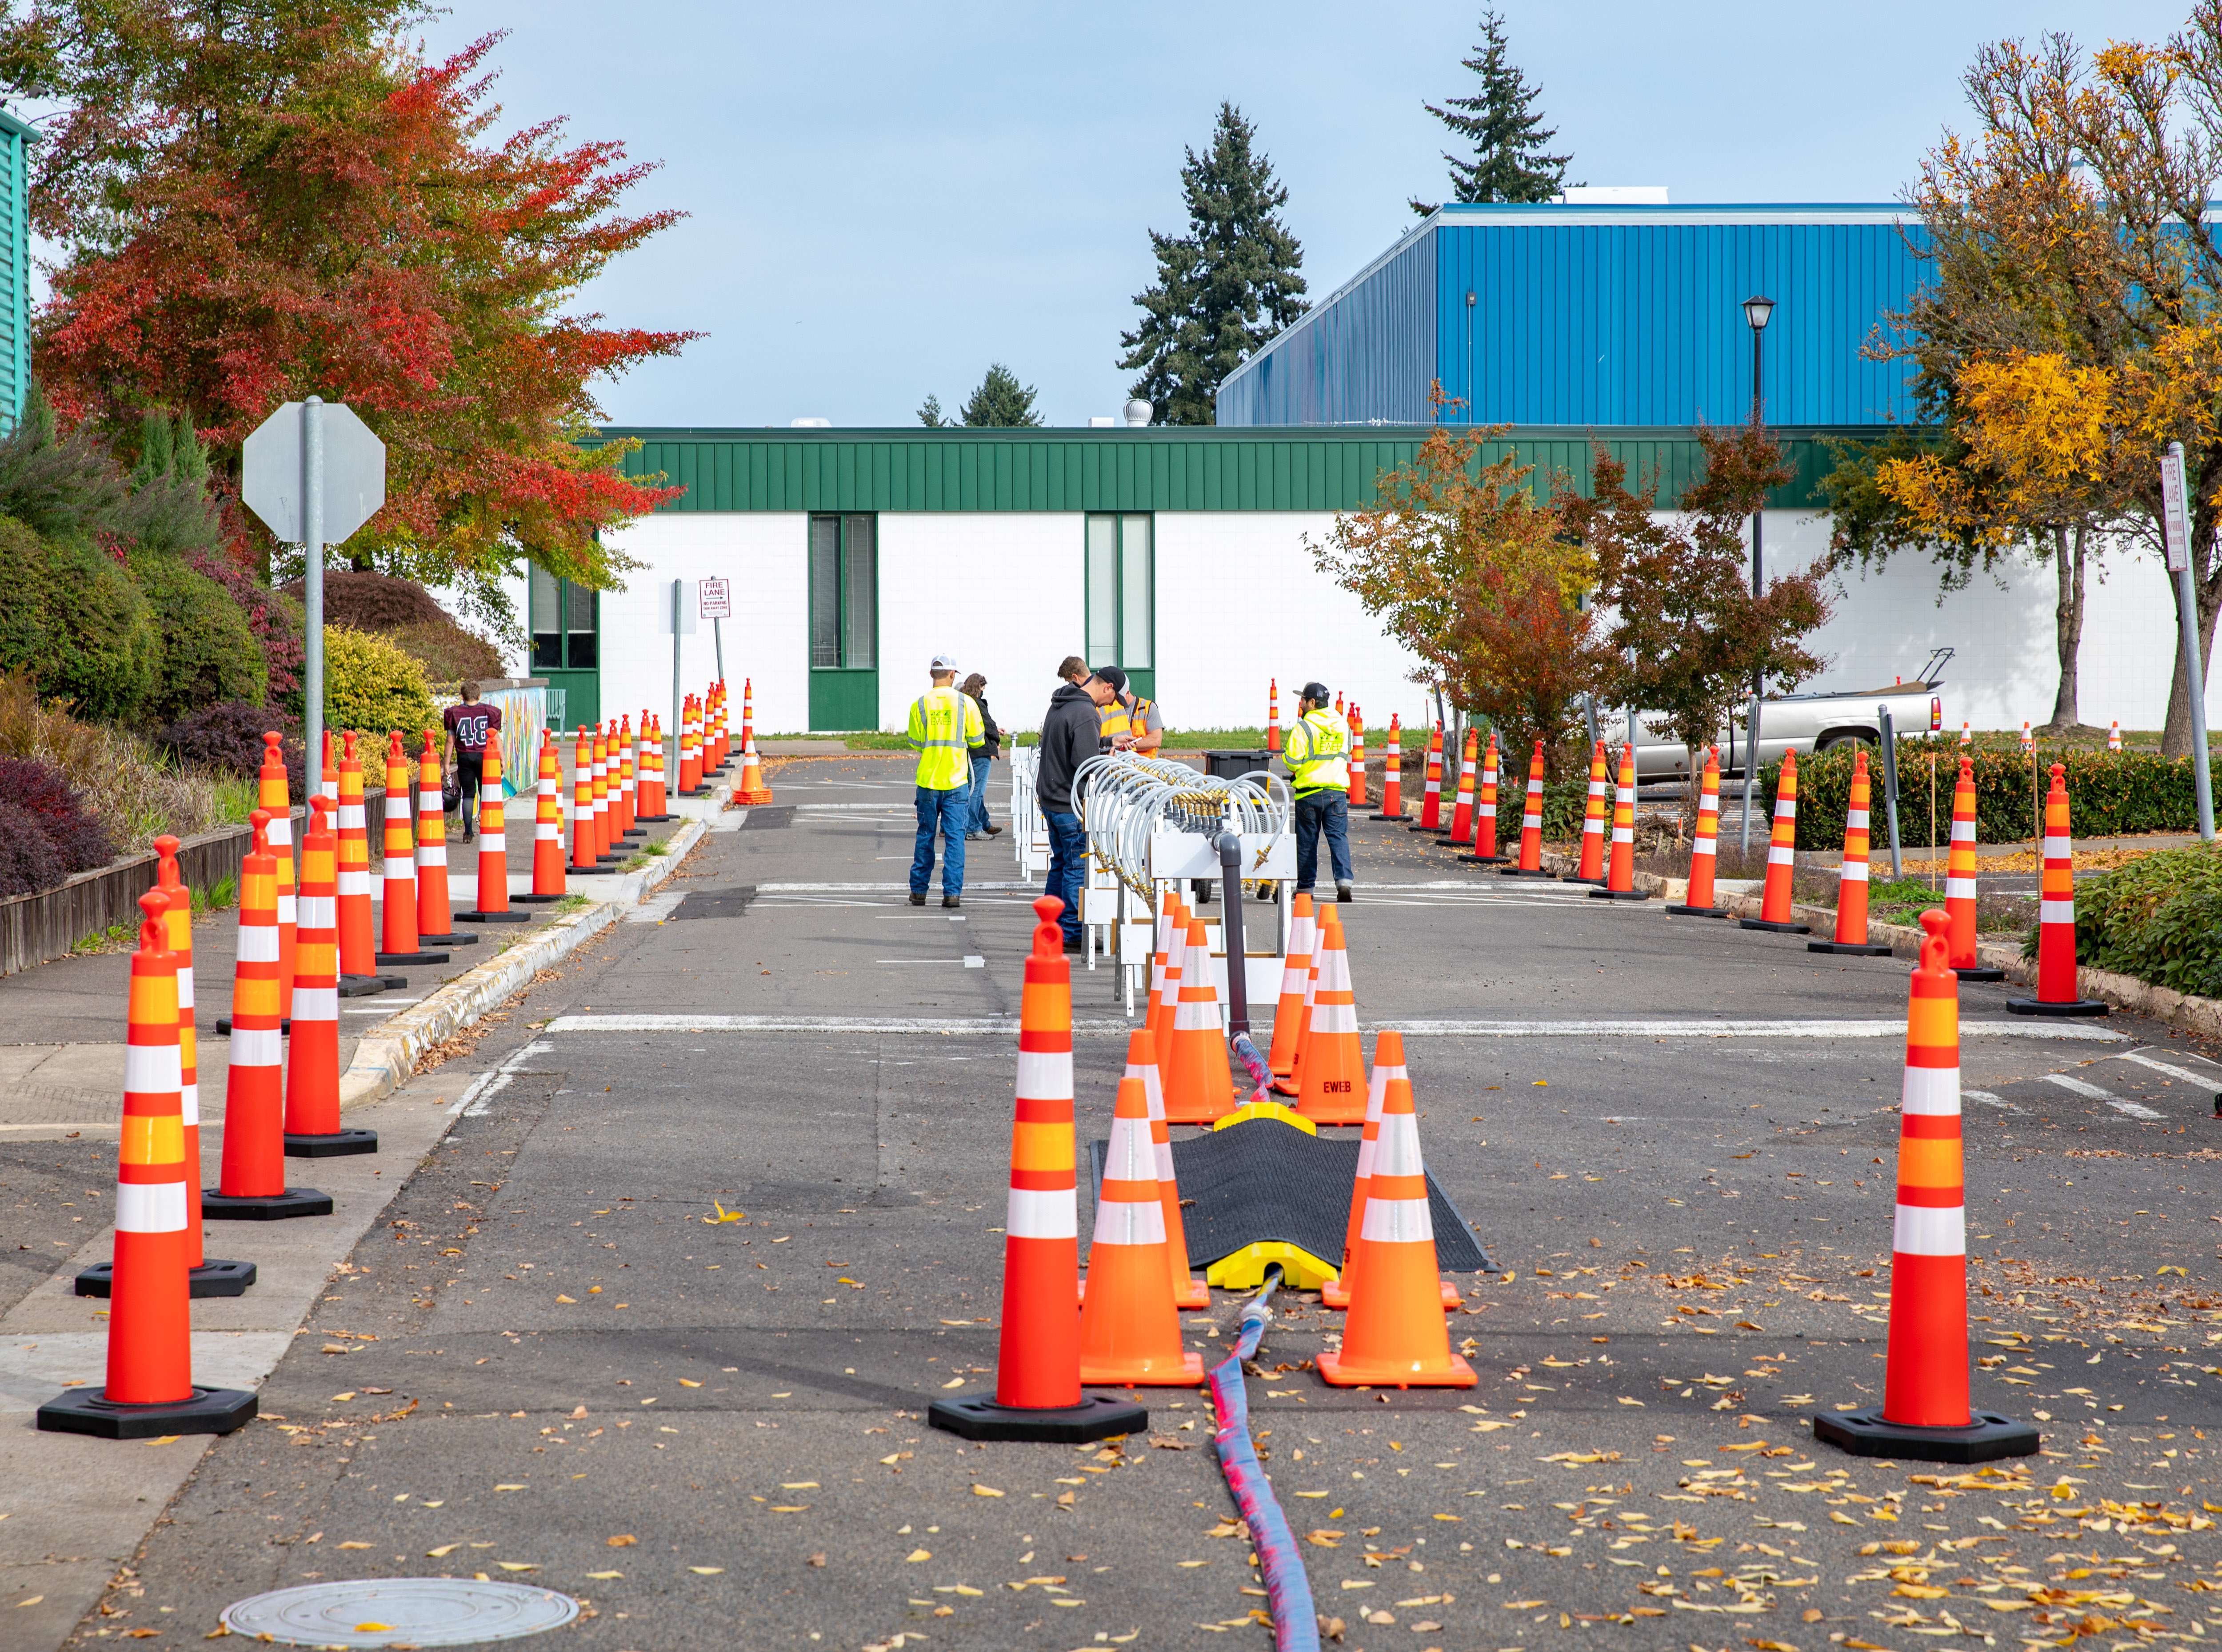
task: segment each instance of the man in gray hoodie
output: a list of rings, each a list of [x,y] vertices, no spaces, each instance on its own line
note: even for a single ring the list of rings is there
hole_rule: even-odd
[[[1042,728],[1036,783],[1037,797],[1045,819],[1052,851],[1046,891],[1065,903],[1060,920],[1066,951],[1079,951],[1083,941],[1077,901],[1084,863],[1085,840],[1074,782],[1077,769],[1101,750],[1097,708],[1111,700],[1114,691],[1109,683],[1093,674],[1076,682],[1064,682],[1053,695]]]

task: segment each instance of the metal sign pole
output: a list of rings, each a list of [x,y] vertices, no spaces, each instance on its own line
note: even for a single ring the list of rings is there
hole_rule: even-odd
[[[715,651],[716,675],[720,683],[725,680],[722,656],[722,619],[713,617],[713,645]]]
[[[2195,592],[2190,568],[2189,514],[2182,445],[2171,442],[2162,462],[2163,526],[2168,564],[2175,577],[2183,664],[2188,693],[2194,759],[2193,769],[2199,830],[2202,839],[2211,840],[2215,837],[2208,744]]]
[[[302,405],[303,537],[304,557],[304,769],[302,801],[305,802],[319,784],[323,714],[323,450],[321,399],[310,395]]]
[[[671,587],[670,623],[673,634],[671,719],[667,735],[668,751],[667,769],[673,796],[679,795],[678,756],[681,745],[681,677],[683,581],[674,579]]]
[[[1903,877],[1902,860],[1898,808],[1899,791],[1896,757],[1896,739],[1892,713],[1886,705],[1879,707],[1886,815],[1893,881]]]
[[[1754,794],[1761,747],[1761,703],[1759,695],[1755,693],[1749,696],[1746,732],[1746,749],[1743,771],[1742,845],[1742,857],[1748,863],[1750,852]]]

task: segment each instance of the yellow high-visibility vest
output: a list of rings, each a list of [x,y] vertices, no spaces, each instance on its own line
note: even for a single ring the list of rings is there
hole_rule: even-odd
[[[916,785],[927,790],[951,790],[968,783],[970,776],[969,745],[982,740],[985,732],[976,702],[952,687],[935,687],[919,698],[911,708],[907,732],[908,744],[920,754],[916,773]]]
[[[1347,730],[1341,720],[1322,707],[1300,717],[1292,725],[1284,756],[1290,771],[1292,793],[1299,797],[1326,789],[1347,790],[1349,782],[1346,757],[1348,743]]]

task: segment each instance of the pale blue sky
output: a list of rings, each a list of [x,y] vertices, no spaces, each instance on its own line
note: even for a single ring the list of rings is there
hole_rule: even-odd
[[[1000,359],[1034,386],[1053,424],[1115,412],[1127,394],[1117,340],[1152,271],[1146,231],[1183,228],[1177,179],[1184,144],[1202,144],[1222,97],[1243,108],[1290,194],[1286,210],[1315,298],[1333,289],[1412,223],[1407,197],[1441,198],[1443,131],[1419,106],[1466,90],[1458,63],[1478,33],[1478,4],[1421,0],[1384,9],[1294,0],[1269,6],[1144,0],[1121,6],[666,3],[627,8],[552,0],[529,8],[458,0],[426,39],[439,52],[502,27],[498,92],[512,123],[568,114],[575,136],[622,139],[636,157],[664,163],[636,197],[640,207],[679,206],[691,217],[618,265],[587,296],[613,323],[701,330],[707,337],[607,388],[612,419],[626,424],[766,425],[816,414],[845,426],[909,424],[928,391],[951,406]],[[1506,3],[1511,44],[1585,183],[1666,185],[1677,202],[1892,200],[1943,127],[1966,123],[1957,78],[1980,41],[2063,28],[2093,46],[2106,36],[2158,38],[2181,22],[2183,6],[2148,0],[1873,0],[1854,6]]]

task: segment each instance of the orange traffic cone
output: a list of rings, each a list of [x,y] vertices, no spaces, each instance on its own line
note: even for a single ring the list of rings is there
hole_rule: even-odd
[[[1496,732],[1492,729],[1488,737],[1480,769],[1479,792],[1476,814],[1475,847],[1470,858],[1479,864],[1501,864],[1507,859],[1497,850],[1497,810],[1499,789],[1498,754]]]
[[[753,689],[752,678],[744,678],[744,693],[743,731],[744,749],[753,738]]]
[[[2046,803],[2039,916],[2038,991],[2036,998],[2009,998],[2006,1008],[2012,1013],[2045,1016],[2097,1016],[2110,1013],[2106,1002],[2079,998],[2069,804],[2064,783],[2064,764],[2050,765],[2050,788]]]
[[[1211,1306],[1208,1288],[1203,1276],[1189,1274],[1187,1247],[1161,1083],[1153,1044],[1146,1033],[1139,1029],[1130,1033],[1128,1058],[1124,1077],[1141,1082],[1147,1102],[1160,1197],[1164,1207],[1170,1280],[1176,1306],[1183,1309],[1203,1309]]]
[[[1288,1080],[1295,1073],[1316,929],[1312,895],[1300,893],[1294,897],[1290,928],[1284,959],[1284,976],[1269,1047],[1269,1068],[1277,1080]]]
[[[420,952],[416,922],[415,855],[410,801],[412,783],[399,732],[390,732],[386,765],[382,845],[383,895],[380,948],[373,958],[377,964],[437,962]]]
[[[1441,833],[1444,829],[1441,821],[1441,785],[1443,775],[1443,727],[1437,720],[1431,732],[1425,769],[1422,813],[1418,824],[1408,827],[1408,831]]]
[[[336,806],[339,801],[338,773],[336,764],[334,732],[329,726],[322,731],[320,789]]]
[[[1603,886],[1606,837],[1608,784],[1607,765],[1602,740],[1594,741],[1577,874],[1567,882]]]
[[[418,945],[452,946],[477,944],[476,934],[455,933],[449,892],[443,769],[430,731],[425,732],[418,762],[417,871]]]
[[[1171,1025],[1177,1007],[1181,966],[1186,945],[1186,922],[1179,896],[1170,889],[1162,896],[1158,918],[1158,949],[1153,959],[1154,983],[1144,1024],[1155,1041],[1160,1073],[1171,1066]]]
[[[1629,901],[1648,901],[1649,895],[1635,890],[1633,885],[1635,757],[1632,744],[1626,744],[1615,787],[1612,826],[1607,876],[1604,888],[1589,890],[1590,898]]]
[[[750,807],[773,802],[774,794],[765,782],[762,773],[759,756],[751,736],[744,734],[742,773],[735,800]]]
[[[268,811],[258,809],[250,816],[254,845],[243,859],[239,883],[239,923],[219,1184],[202,1194],[202,1214],[207,1220],[268,1220],[331,1214],[334,1203],[328,1194],[286,1186],[283,1136],[284,1044],[279,1013],[274,858],[267,848]]]
[[[1316,1366],[1321,1379],[1332,1385],[1472,1386],[1478,1380],[1468,1364],[1450,1349],[1424,1171],[1409,1082],[1394,1077],[1388,1080],[1357,1249],[1359,1281],[1349,1308],[1342,1347],[1317,1355]]]
[[[270,841],[278,868],[278,914],[281,956],[286,977],[280,993],[281,1017],[291,1018],[291,981],[294,963],[298,918],[292,826],[287,774],[280,749],[281,737],[277,732],[264,732],[265,751],[258,777],[257,806],[271,812]]]
[[[1794,921],[1792,888],[1795,861],[1797,799],[1796,752],[1786,751],[1779,781],[1762,898],[1761,917],[1739,919],[1741,927],[1789,933],[1811,933],[1809,926]]]
[[[1124,1078],[1120,1084],[1096,1210],[1080,1326],[1079,1373],[1083,1382],[1160,1385],[1192,1385],[1202,1380],[1202,1354],[1183,1350],[1171,1277],[1167,1232],[1144,1085],[1138,1078]]]
[[[1962,749],[1972,745],[1972,734],[1970,723],[1963,721],[1962,735],[1959,744]]]
[[[554,733],[543,728],[537,767],[531,891],[510,897],[517,904],[547,904],[561,899],[565,892],[566,857],[562,841],[560,763]]]
[[[2035,1429],[1992,1412],[1974,1413],[1970,1407],[1957,980],[1947,964],[1946,915],[1933,909],[1921,914],[1925,939],[1911,983],[1883,1404],[1877,1408],[1818,1414],[1811,1420],[1815,1435],[1856,1454],[1965,1463],[2036,1454],[2041,1444]]]
[[[644,829],[637,826],[637,780],[629,714],[618,719],[612,752],[614,779],[612,797],[614,829],[618,838],[626,839],[644,836]]]
[[[1471,849],[1473,840],[1473,809],[1477,761],[1477,731],[1470,725],[1466,732],[1451,831],[1442,847]]]
[[[1282,749],[1281,732],[1278,714],[1277,679],[1269,680],[1269,719],[1266,731],[1265,749],[1270,753],[1277,754]]]
[[[1382,811],[1371,817],[1378,820],[1407,821],[1411,818],[1403,811],[1401,793],[1401,725],[1398,715],[1392,713],[1388,744],[1384,757],[1384,771],[1382,797]]]
[[[2030,723],[2025,719],[2022,725],[2020,738],[2020,747],[2024,757],[2029,755],[2034,751],[2034,742]]]
[[[610,803],[608,725],[597,725],[592,734],[592,789],[594,846],[598,862],[609,863],[623,859],[620,848],[612,837]]]
[[[640,810],[636,818],[637,822],[658,823],[668,820],[662,782],[662,741],[660,726],[653,726],[651,711],[643,707],[637,737],[637,760],[641,776],[640,792]]]
[[[336,844],[330,829],[328,803],[313,798],[312,814],[304,842],[300,943],[298,955],[294,1013],[289,1044],[285,1117],[285,1152],[290,1156],[315,1158],[375,1153],[378,1140],[374,1131],[342,1128],[340,1122],[336,908]]]
[[[573,741],[572,771],[571,854],[567,876],[612,875],[616,869],[603,859],[596,845],[593,743],[584,725],[577,726]]]
[[[1369,1083],[1366,1114],[1352,1195],[1341,1272],[1337,1278],[1326,1281],[1321,1289],[1321,1302],[1331,1308],[1348,1308],[1356,1285],[1356,1272],[1365,1201],[1371,1179],[1388,1082],[1393,1079],[1409,1081],[1399,1033],[1392,1029],[1378,1033]],[[1461,1297],[1454,1283],[1441,1281],[1441,1296],[1446,1309],[1460,1306]]]
[[[1363,719],[1359,709],[1353,701],[1347,719],[1351,738],[1351,748],[1346,764],[1346,802],[1350,807],[1362,807],[1367,801]]]
[[[931,1423],[970,1439],[1080,1442],[1146,1428],[1144,1407],[1081,1392],[1079,1315],[1074,1310],[1077,1288],[1076,1190],[1072,1079],[1070,968],[1062,951],[1061,900],[1046,895],[1033,902],[1038,919],[1022,991],[997,1381],[994,1391],[938,1400],[928,1409]]]
[[[1871,783],[1864,750],[1856,752],[1848,803],[1845,839],[1840,871],[1837,918],[1833,940],[1814,940],[1808,943],[1810,952],[1862,956],[1889,956],[1892,949],[1888,945],[1867,941]]]
[[[2115,719],[2110,725],[2107,745],[2108,751],[2119,752],[2123,748],[2118,720]]]
[[[336,845],[336,919],[340,974],[343,993],[373,994],[404,978],[379,976],[376,963],[377,941],[367,843],[367,813],[362,766],[357,750],[358,735],[353,731],[345,732],[339,769]],[[291,961],[286,964],[286,998],[290,1002]]]
[[[188,1178],[182,1117],[177,959],[165,944],[167,897],[157,889],[140,897],[144,920],[130,970],[125,1074],[105,1385],[70,1390],[38,1408],[37,1429],[118,1439],[232,1431],[255,1414],[255,1397],[242,1391],[198,1389],[191,1381],[188,1266]]]
[[[683,797],[694,797],[702,794],[701,759],[699,707],[694,697],[688,695],[682,707],[679,768],[679,795]]]
[[[1297,1014],[1297,1027],[1293,1045],[1293,1065],[1288,1077],[1275,1076],[1271,1087],[1276,1093],[1293,1097],[1301,1094],[1305,1058],[1311,1039],[1315,1006],[1319,989],[1323,939],[1322,921],[1315,916],[1312,927],[1306,932],[1307,958],[1303,971],[1302,995]],[[1315,908],[1315,914],[1328,909],[1323,905]]]
[[[1165,1100],[1168,1122],[1191,1124],[1213,1122],[1232,1110],[1234,1102],[1227,1052],[1205,925],[1198,919],[1189,921],[1176,1003],[1170,1026],[1170,1059],[1164,1065]]]
[[[1729,909],[1713,906],[1715,870],[1717,857],[1720,782],[1718,748],[1709,746],[1706,763],[1702,774],[1700,797],[1685,903],[1668,905],[1665,910],[1673,914],[1724,918],[1731,915]]]
[[[530,914],[512,909],[506,854],[505,781],[499,732],[489,733],[482,761],[478,829],[479,842],[474,911],[456,915],[462,920],[475,923],[520,923],[530,921]]]
[[[1325,908],[1318,950],[1318,984],[1312,1008],[1309,1033],[1300,1064],[1297,1112],[1318,1124],[1363,1124],[1365,1066],[1346,950],[1338,907]]]
[[[1542,740],[1537,739],[1532,754],[1526,788],[1518,860],[1516,865],[1498,868],[1500,876],[1542,877],[1551,876],[1541,868],[1541,858],[1545,762]]]
[[[1945,910],[1950,921],[1949,964],[1962,982],[1997,982],[2005,979],[2004,969],[1980,964],[1976,923],[1978,899],[1977,811],[1972,757],[1962,757],[1955,791],[1945,889]]]

